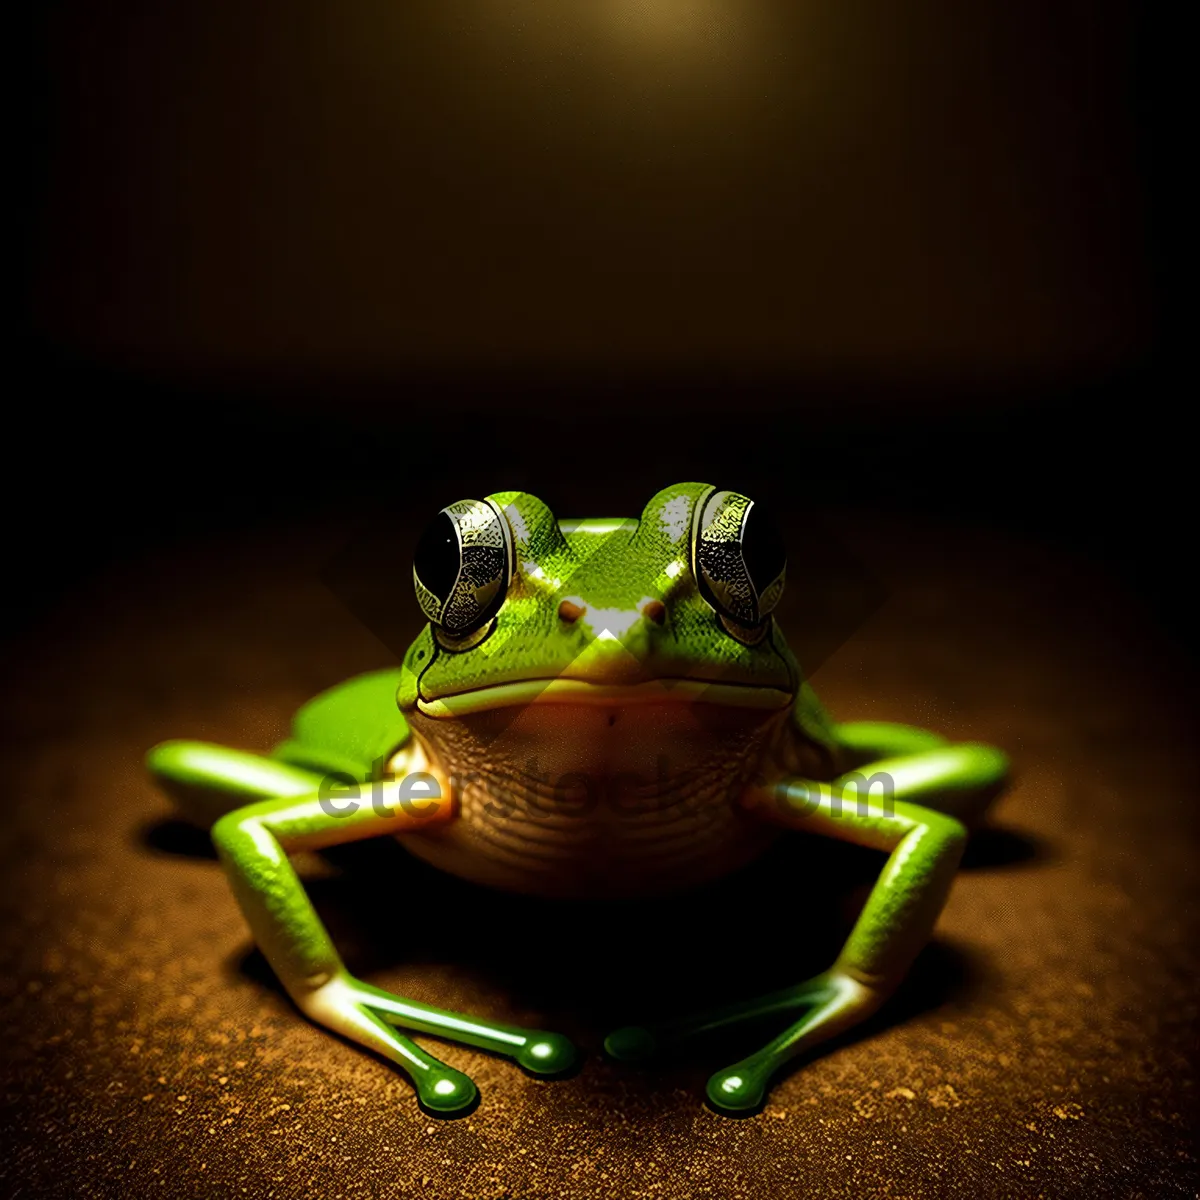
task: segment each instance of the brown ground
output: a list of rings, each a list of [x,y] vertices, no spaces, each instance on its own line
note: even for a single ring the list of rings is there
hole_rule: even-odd
[[[607,1064],[596,1053],[607,1024],[728,987],[743,970],[756,986],[814,969],[862,881],[864,861],[840,850],[814,865],[792,846],[743,879],[683,902],[597,912],[500,900],[431,874],[382,845],[307,864],[315,897],[354,967],[403,994],[570,1032],[591,1053],[581,1073],[565,1082],[537,1082],[504,1061],[450,1046],[443,1056],[478,1080],[483,1102],[469,1119],[445,1122],[422,1115],[402,1077],[298,1017],[263,969],[204,838],[175,823],[140,766],[145,748],[171,735],[264,749],[285,732],[290,712],[317,689],[392,659],[315,577],[342,535],[327,527],[211,544],[113,572],[80,590],[23,645],[3,714],[7,755],[4,1073],[12,1136],[0,1170],[10,1196],[328,1196],[732,1198],[746,1196],[1194,1196],[1198,1174],[1187,1122],[1194,1111],[1196,806],[1188,723],[1168,645],[1158,643],[1144,614],[1081,564],[979,534],[857,523],[844,528],[851,545],[877,563],[891,598],[817,673],[814,685],[836,715],[917,721],[961,738],[992,740],[1013,754],[1020,780],[998,809],[997,830],[979,839],[911,985],[870,1032],[782,1078],[762,1115],[731,1122],[702,1106],[702,1080],[732,1052],[715,1050],[651,1072]]]

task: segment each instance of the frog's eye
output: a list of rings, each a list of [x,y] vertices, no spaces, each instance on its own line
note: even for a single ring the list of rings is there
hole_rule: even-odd
[[[727,630],[745,640],[757,640],[754,635],[765,633],[766,619],[779,602],[785,584],[786,558],[783,540],[770,514],[759,504],[738,493],[726,490],[714,490],[698,505],[693,546],[694,574],[704,598],[720,615]]]
[[[428,620],[452,638],[463,638],[486,625],[502,605],[511,575],[512,549],[510,528],[499,508],[489,501],[465,500],[446,507],[427,525],[414,554],[414,584],[419,604]]]

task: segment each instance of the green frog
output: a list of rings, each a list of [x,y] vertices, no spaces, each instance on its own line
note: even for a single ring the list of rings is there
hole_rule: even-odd
[[[434,866],[478,884],[555,899],[639,896],[698,886],[751,863],[784,830],[813,833],[879,850],[887,859],[837,959],[823,973],[784,989],[654,1027],[627,1027],[610,1033],[604,1047],[615,1060],[641,1060],[714,1029],[775,1016],[783,1031],[761,1049],[710,1077],[706,1098],[718,1112],[740,1116],[762,1107],[773,1075],[786,1061],[864,1020],[886,1001],[929,936],[948,895],[969,831],[1005,782],[1008,766],[1001,751],[897,723],[832,721],[807,683],[773,615],[786,583],[785,545],[767,510],[740,492],[687,482],[659,491],[636,519],[561,520],[531,493],[505,492],[449,505],[435,516],[416,546],[413,575],[416,598],[428,621],[398,667],[358,676],[315,697],[296,713],[290,737],[265,756],[195,741],[170,740],[148,751],[148,767],[189,817],[206,826],[256,942],[301,1013],[402,1068],[427,1112],[448,1116],[469,1112],[479,1096],[473,1081],[419,1047],[409,1035],[422,1032],[508,1056],[533,1075],[558,1076],[574,1068],[578,1052],[566,1036],[442,1009],[390,993],[350,974],[305,893],[288,854],[386,835]]]

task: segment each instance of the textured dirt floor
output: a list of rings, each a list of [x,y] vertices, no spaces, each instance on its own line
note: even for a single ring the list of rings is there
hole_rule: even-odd
[[[310,1025],[292,1009],[255,952],[205,838],[176,821],[140,766],[147,746],[180,735],[262,750],[284,734],[295,706],[337,680],[395,659],[318,579],[346,533],[328,526],[200,544],[114,570],[82,586],[15,651],[4,704],[3,1088],[8,1149],[0,1159],[0,1191],[15,1196],[619,1197],[676,1200],[779,1196],[1193,1196],[1198,1183],[1194,1143],[1197,974],[1195,730],[1184,697],[1184,669],[1137,605],[1080,562],[971,530],[893,525],[857,519],[839,532],[885,581],[889,599],[816,671],[814,686],[837,716],[906,720],[1008,749],[1020,776],[971,850],[937,934],[905,990],[869,1030],[781,1078],[762,1114],[732,1122],[703,1107],[703,1081],[745,1043],[646,1071],[604,1062],[599,1042],[610,1023],[808,974],[822,963],[877,861],[871,856],[790,843],[745,876],[685,899],[601,910],[497,898],[435,875],[390,846],[366,844],[302,864],[316,901],[354,969],[401,994],[571,1033],[589,1053],[581,1072],[566,1081],[535,1081],[507,1062],[451,1046],[441,1052],[478,1081],[483,1100],[469,1118],[439,1122],[419,1112],[407,1082],[379,1061]],[[781,619],[801,613],[804,583],[794,568]],[[397,600],[401,631],[416,632],[417,608],[407,592]]]

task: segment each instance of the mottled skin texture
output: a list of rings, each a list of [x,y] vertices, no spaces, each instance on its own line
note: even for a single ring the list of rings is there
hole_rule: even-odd
[[[949,890],[968,831],[1002,784],[1008,767],[1001,753],[985,745],[951,744],[923,729],[879,723],[836,724],[825,714],[770,615],[751,629],[721,617],[703,594],[694,573],[695,516],[713,489],[685,483],[656,494],[637,521],[559,522],[540,500],[521,492],[488,497],[508,525],[512,568],[501,606],[487,625],[458,638],[427,625],[397,670],[364,675],[316,698],[296,715],[292,737],[267,759],[197,742],[166,742],[149,752],[149,766],[195,819],[211,824],[214,842],[255,938],[297,1005],[308,1016],[406,1069],[426,1109],[449,1115],[467,1111],[477,1098],[474,1084],[397,1031],[429,1032],[508,1055],[530,1072],[552,1076],[573,1066],[575,1050],[561,1035],[506,1026],[399,998],[350,976],[306,896],[287,854],[387,834],[436,865],[477,882],[552,897],[634,895],[697,884],[749,862],[780,830],[799,829],[879,849],[890,856],[842,952],[827,971],[794,987],[658,1028],[616,1030],[605,1043],[613,1057],[634,1059],[720,1026],[778,1013],[784,1031],[763,1049],[713,1076],[706,1091],[714,1108],[736,1114],[761,1105],[772,1073],[789,1058],[865,1019],[883,1003],[929,936]]]

